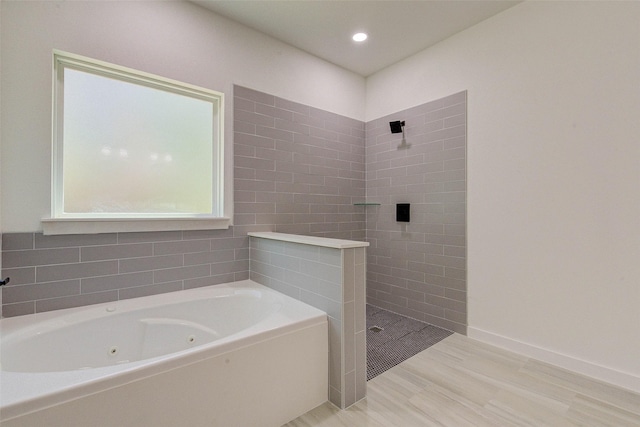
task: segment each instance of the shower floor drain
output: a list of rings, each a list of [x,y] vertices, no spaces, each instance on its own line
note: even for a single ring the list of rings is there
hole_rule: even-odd
[[[368,329],[373,332],[380,332],[384,330],[384,328],[377,326],[371,326],[373,327],[369,327]]]

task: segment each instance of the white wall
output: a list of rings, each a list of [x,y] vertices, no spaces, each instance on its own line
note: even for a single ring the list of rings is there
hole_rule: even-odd
[[[640,2],[525,2],[367,79],[366,121],[460,91],[468,89],[468,283],[469,335],[640,391],[640,24]]]
[[[2,198],[2,230],[6,232],[41,231],[40,219],[50,215],[50,177],[52,49],[58,49],[106,61],[223,92],[226,96],[225,134],[227,141],[231,141],[233,128],[232,91],[234,83],[360,120],[364,119],[365,82],[364,78],[234,23],[191,3],[172,1],[92,1],[82,2],[45,1],[41,2],[2,2],[1,48]],[[232,153],[230,148],[225,154],[230,160]]]

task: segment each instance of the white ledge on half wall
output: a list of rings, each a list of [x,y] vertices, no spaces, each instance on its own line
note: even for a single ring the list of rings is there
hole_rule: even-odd
[[[340,249],[344,249],[369,246],[369,242],[356,241],[322,237],[301,235],[290,234],[274,232],[249,232],[248,235],[253,237],[269,239],[316,246]]]

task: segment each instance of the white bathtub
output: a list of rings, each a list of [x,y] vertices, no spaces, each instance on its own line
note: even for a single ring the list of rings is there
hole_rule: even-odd
[[[327,319],[325,313],[254,282],[247,280],[227,284],[84,307],[0,320],[0,423],[3,427],[26,426],[279,426],[326,401],[328,390],[328,356]]]

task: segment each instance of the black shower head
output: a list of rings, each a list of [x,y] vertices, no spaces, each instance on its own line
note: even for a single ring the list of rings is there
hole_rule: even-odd
[[[393,121],[389,123],[391,132],[393,134],[398,133],[402,133],[403,131],[403,126],[405,125],[405,121]]]

